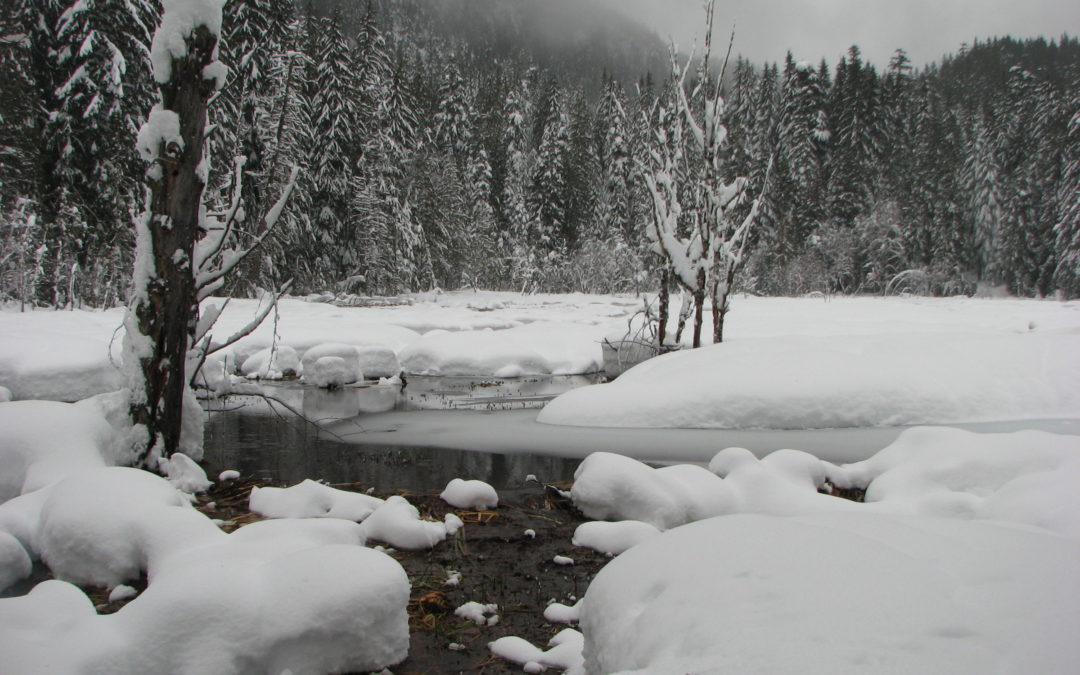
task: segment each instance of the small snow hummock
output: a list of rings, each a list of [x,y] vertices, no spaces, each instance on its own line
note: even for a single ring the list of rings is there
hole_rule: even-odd
[[[567,566],[574,565],[575,561],[571,558],[566,556],[560,555],[555,555],[552,560],[554,564],[562,566]]]
[[[526,673],[541,673],[547,668],[580,672],[584,662],[583,654],[584,640],[583,634],[573,629],[567,628],[553,636],[548,643],[549,649],[545,652],[522,638],[515,636],[508,636],[495,640],[487,645],[494,656],[522,665]]]
[[[301,371],[300,360],[295,349],[287,345],[275,345],[258,351],[246,358],[241,367],[241,374],[250,379],[279,380],[289,374],[298,375]]]
[[[574,534],[572,540],[574,546],[590,548],[598,552],[613,555],[617,555],[646,540],[660,534],[660,530],[651,524],[633,520],[615,522],[595,521],[587,522],[579,525]]]
[[[364,520],[384,504],[383,500],[364,494],[335,489],[313,480],[308,479],[296,485],[286,488],[264,487],[253,487],[249,499],[249,508],[254,512],[269,518],[339,518],[358,522]]]
[[[547,606],[544,611],[544,617],[548,622],[555,623],[574,623],[580,621],[580,616],[582,601],[579,599],[574,605],[570,606],[559,603],[553,603]]]
[[[455,587],[459,585],[461,581],[462,577],[461,573],[455,570],[447,570],[447,578],[444,582],[444,585],[447,586]]]
[[[190,494],[206,491],[212,484],[201,467],[184,453],[177,452],[167,459],[159,459],[158,464],[160,469],[165,475],[169,483],[181,491]]]
[[[241,475],[239,471],[229,469],[221,472],[218,477],[218,482],[222,483],[232,481],[239,479]]]
[[[498,504],[498,494],[492,486],[482,481],[476,480],[465,480],[458,478],[453,478],[440,495],[443,500],[455,508],[481,510],[496,508]]]
[[[115,587],[111,590],[108,596],[108,603],[114,603],[130,599],[138,595],[138,591],[131,586],[122,584]]]
[[[304,369],[304,381],[315,386],[323,388],[336,388],[355,382],[363,377],[357,368],[349,365],[343,358],[336,356],[324,356],[313,362],[309,367]]]
[[[493,618],[497,624],[497,618],[498,606],[495,604],[484,604],[474,601],[469,601],[455,609],[454,614],[459,617],[473,622],[478,625],[493,625],[492,620]]]

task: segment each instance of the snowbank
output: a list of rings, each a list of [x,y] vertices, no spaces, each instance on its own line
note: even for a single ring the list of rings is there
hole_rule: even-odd
[[[943,333],[817,337],[781,337],[756,340],[737,340],[662,356],[631,369],[614,382],[570,391],[551,402],[537,419],[548,424],[614,427],[750,428],[809,429],[1067,418],[1080,417],[1080,334],[1035,332],[1020,334]]]
[[[500,331],[491,330],[456,332],[432,331],[406,346],[398,355],[406,373],[421,375],[513,377],[542,374],[580,374],[600,371],[602,363],[600,341],[595,327],[563,323],[544,323],[521,326]]]
[[[1080,643],[1075,638],[1075,612],[1080,600],[1080,579],[1074,563],[1080,553],[1080,540],[998,523],[840,513],[790,518],[753,515],[722,516],[677,528],[628,550],[600,571],[585,595],[581,619],[587,673],[794,672],[809,674],[847,672],[902,673],[1073,672],[1080,661]]]
[[[0,404],[0,503],[26,492],[31,492],[79,471],[105,465],[104,457],[111,456],[114,439],[113,430],[107,421],[86,406],[47,401],[14,401]]]
[[[122,313],[117,311],[101,312],[72,311],[68,312],[37,311],[21,313],[0,311],[0,384],[7,388],[15,400],[43,399],[73,402],[94,394],[123,387],[124,379],[118,368],[121,346],[119,339],[112,341],[113,334],[122,321]]]

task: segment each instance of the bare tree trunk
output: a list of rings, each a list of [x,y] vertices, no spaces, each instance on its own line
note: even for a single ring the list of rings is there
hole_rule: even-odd
[[[693,340],[692,347],[698,349],[701,345],[701,337],[703,321],[703,308],[705,297],[705,272],[702,268],[698,275],[698,284],[693,293],[695,305],[694,312]]]
[[[148,208],[140,238],[145,239],[139,254],[151,259],[136,262],[136,278],[132,308],[139,335],[128,337],[143,342],[130,352],[137,353],[143,388],[138,392],[134,382],[129,413],[133,423],[145,427],[145,444],[138,449],[137,462],[149,465],[158,455],[169,456],[180,448],[184,401],[187,384],[185,369],[187,351],[195,335],[199,312],[193,264],[195,243],[201,236],[200,210],[206,175],[198,170],[203,157],[207,102],[214,89],[214,79],[203,78],[204,68],[213,62],[217,38],[206,26],[198,26],[187,38],[187,55],[172,60],[171,78],[161,85],[161,110],[175,112],[179,120],[180,143],[163,138],[148,176],[149,189]]]
[[[659,298],[658,319],[658,352],[662,353],[664,349],[669,313],[670,269],[665,260],[661,274]]]

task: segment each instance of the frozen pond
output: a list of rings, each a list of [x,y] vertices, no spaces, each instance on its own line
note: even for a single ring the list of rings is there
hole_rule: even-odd
[[[387,489],[404,488],[420,492],[440,491],[452,477],[483,479],[501,490],[520,486],[530,473],[546,483],[571,480],[579,460],[593,451],[614,452],[653,462],[706,462],[722,448],[741,445],[761,456],[779,448],[798,448],[838,464],[865,459],[896,439],[902,427],[796,430],[619,429],[544,425],[536,422],[537,409],[560,392],[595,381],[592,375],[511,379],[409,378],[403,391],[389,384],[330,391],[292,384],[266,385],[263,390],[303,414],[316,425],[285,412],[275,413],[258,397],[233,397],[228,404],[241,410],[210,414],[206,429],[206,458],[212,473],[229,467],[245,474],[290,483],[313,477],[334,484],[359,484]],[[974,431],[998,432],[1030,428],[1080,435],[1080,424],[1074,421],[1045,421],[960,425]]]

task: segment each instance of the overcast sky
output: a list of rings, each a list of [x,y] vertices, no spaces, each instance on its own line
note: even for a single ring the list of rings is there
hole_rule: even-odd
[[[1041,35],[1056,38],[1065,32],[1074,37],[1080,34],[1080,0],[717,0],[716,30],[720,40],[726,40],[733,22],[737,22],[735,51],[756,62],[781,61],[789,48],[797,60],[818,61],[824,56],[832,66],[851,44],[858,44],[865,58],[883,67],[897,47],[903,47],[916,66],[936,61],[944,54],[957,52],[961,44],[979,38],[1007,35],[1022,38]],[[687,50],[696,36],[699,49],[704,35],[704,13],[702,0],[603,0],[650,25],[664,38],[673,37],[681,50]]]

